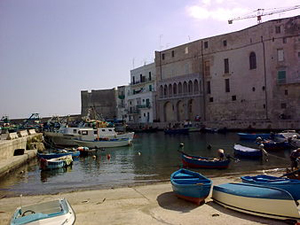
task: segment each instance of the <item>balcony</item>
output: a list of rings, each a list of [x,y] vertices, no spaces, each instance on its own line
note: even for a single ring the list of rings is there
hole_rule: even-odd
[[[151,107],[151,105],[149,104],[145,104],[141,105],[137,105],[136,107],[139,109],[143,108],[147,108],[150,109]]]

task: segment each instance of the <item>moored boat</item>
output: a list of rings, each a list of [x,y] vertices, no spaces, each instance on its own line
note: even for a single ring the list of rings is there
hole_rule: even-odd
[[[243,182],[248,183],[278,188],[283,189],[287,191],[292,195],[295,200],[299,200],[300,198],[300,181],[298,180],[291,179],[266,175],[258,175],[254,176],[242,176],[241,178]]]
[[[183,152],[181,152],[182,162],[184,167],[193,168],[199,168],[218,169],[227,169],[230,163],[230,159],[221,160],[214,158],[210,158],[198,156],[192,156],[187,154]]]
[[[114,139],[108,139],[90,140],[80,140],[76,139],[75,141],[78,145],[90,148],[103,148],[118,147],[127,146],[131,144],[131,140],[128,138],[124,138],[118,139],[112,138]]]
[[[48,153],[42,154],[44,153],[37,153],[37,156],[40,158],[48,159],[57,158],[65,156],[70,155],[73,157],[78,157],[80,155],[80,151],[76,150],[77,151],[64,151]]]
[[[259,149],[247,147],[239,144],[234,144],[234,152],[235,156],[245,158],[252,158],[254,159],[262,157],[262,151]]]
[[[189,132],[189,128],[172,128],[170,129],[165,129],[164,132],[166,134],[188,134]]]
[[[171,180],[172,188],[174,192],[178,197],[197,204],[201,204],[209,194],[211,189],[212,181],[201,174],[185,169],[178,169],[180,170],[174,172],[171,176]]]
[[[238,135],[240,139],[249,140],[255,140],[259,137],[263,138],[261,139],[266,139],[270,138],[270,133],[237,133],[237,135]]]
[[[265,150],[270,151],[281,150],[288,149],[292,146],[286,141],[282,141],[280,142],[269,139],[264,139],[266,140],[262,140],[259,144],[263,144],[265,149]]]
[[[63,198],[64,199],[58,199],[46,202],[44,202],[32,205],[24,206],[17,208],[13,215],[11,220],[10,225],[19,225],[24,224],[28,225],[43,224],[59,224],[70,225],[75,223],[76,217],[75,213],[71,206],[67,200]]]
[[[249,184],[245,183],[227,183],[213,187],[212,197],[215,202],[227,208],[228,208],[245,213],[265,217],[283,220],[299,220],[300,218],[296,203],[290,193],[282,189],[258,185]]]
[[[41,158],[40,161],[40,166],[41,170],[50,170],[57,169],[65,167],[72,165],[73,161],[72,157],[71,155],[67,155],[57,158],[47,159]]]

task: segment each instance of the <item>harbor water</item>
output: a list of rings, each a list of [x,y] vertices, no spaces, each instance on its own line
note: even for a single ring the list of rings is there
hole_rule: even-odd
[[[234,157],[233,148],[234,143],[239,143],[251,147],[256,147],[255,143],[251,141],[245,141],[239,140],[238,134],[229,132],[225,134],[213,133],[192,133],[185,135],[168,135],[163,132],[158,132],[154,133],[137,133],[132,145],[127,147],[109,148],[99,151],[92,155],[75,159],[72,167],[50,171],[40,171],[37,159],[23,166],[0,180],[0,196],[9,196],[47,194],[53,194],[67,191],[114,188],[122,186],[130,186],[147,183],[147,184],[162,181],[168,181],[170,178],[170,174],[182,166],[181,159],[181,154],[177,151],[180,149],[191,155],[195,155],[207,157],[217,157],[217,149],[221,148],[225,150],[225,154],[229,154]],[[199,172],[208,177],[245,174],[257,171],[261,173],[265,170],[276,170],[284,172],[290,163],[289,159],[290,149],[285,150],[275,151],[269,152],[269,162],[264,162],[257,160],[241,159],[232,161],[228,169],[221,170],[213,169],[192,169]],[[180,143],[184,144],[183,148],[180,147]]]

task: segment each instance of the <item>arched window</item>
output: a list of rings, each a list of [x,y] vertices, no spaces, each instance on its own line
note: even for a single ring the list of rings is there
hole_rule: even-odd
[[[170,98],[172,95],[172,86],[173,85],[169,84],[169,87],[168,92]]]
[[[256,61],[256,54],[253,52],[251,52],[249,58],[249,60],[250,70],[255,69],[256,69],[257,66]]]
[[[173,85],[173,93],[175,97],[177,94],[177,84],[175,82]]]
[[[178,94],[182,94],[182,84],[183,83],[179,82],[178,87]]]
[[[188,82],[184,81],[183,86],[183,93],[186,94],[187,92],[187,83]]]
[[[164,85],[164,97],[167,97],[167,85]]]
[[[194,94],[200,93],[199,92],[199,87],[198,80],[194,80]]]
[[[162,99],[163,95],[163,86],[161,84],[160,89],[160,96]]]
[[[192,81],[189,81],[188,84],[188,93],[191,94],[192,94],[193,90],[193,85]]]

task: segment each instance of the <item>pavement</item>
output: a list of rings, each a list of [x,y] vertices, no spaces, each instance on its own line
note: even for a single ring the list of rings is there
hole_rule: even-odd
[[[80,191],[50,195],[29,196],[15,197],[8,198],[4,196],[0,197],[0,225],[9,224],[10,219],[14,211],[20,204],[24,205],[33,204],[58,198],[66,198],[70,203],[76,214],[76,224],[85,225],[97,225],[106,224],[117,225],[148,225],[152,224],[177,225],[192,225],[199,224],[203,225],[210,224],[235,225],[246,224],[271,224],[278,225],[287,223],[277,220],[273,220],[241,213],[223,207],[213,202],[210,195],[206,200],[205,204],[198,206],[194,204],[178,198],[174,194],[170,182],[164,182],[155,184],[117,188],[112,189]],[[239,177],[231,176],[211,178],[214,185],[231,182],[240,182]]]

